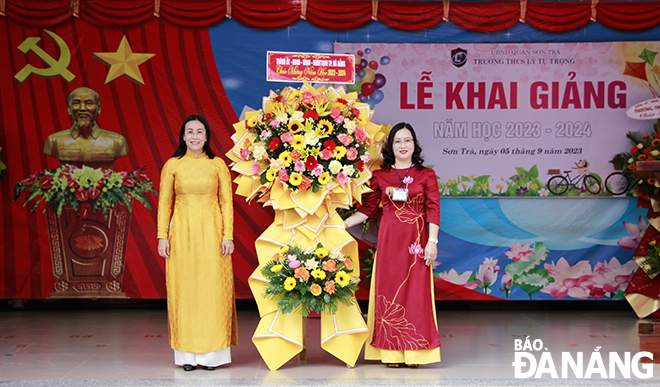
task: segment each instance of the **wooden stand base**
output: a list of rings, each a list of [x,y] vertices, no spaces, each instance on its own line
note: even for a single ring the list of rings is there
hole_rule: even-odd
[[[121,291],[125,266],[126,248],[130,226],[131,212],[125,204],[119,203],[105,216],[99,212],[81,214],[69,207],[65,207],[62,215],[58,217],[52,210],[47,210],[49,236],[54,279],[54,289],[49,298],[127,298],[126,294]]]
[[[650,323],[639,323],[638,328],[638,332],[640,340],[640,351],[646,351],[653,354],[653,361],[645,357],[641,358],[641,361],[647,363],[660,363],[660,320],[654,320]]]

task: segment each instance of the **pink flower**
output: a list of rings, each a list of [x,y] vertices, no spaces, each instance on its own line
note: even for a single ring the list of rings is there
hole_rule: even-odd
[[[591,292],[590,287],[593,283],[591,280],[593,276],[589,262],[585,260],[578,262],[574,266],[570,266],[566,259],[562,257],[555,265],[553,261],[551,264],[546,263],[544,266],[550,276],[554,278],[553,282],[541,289],[542,292],[551,294],[555,298],[562,298],[568,295],[574,298],[585,299],[589,298]]]
[[[241,160],[247,160],[250,155],[252,152],[244,148],[242,149],[241,150]]]
[[[312,170],[312,174],[315,176],[319,176],[323,173],[324,169],[324,168],[322,164],[317,164],[317,166]]]
[[[439,273],[439,278],[457,285],[463,286],[470,289],[475,289],[478,285],[473,282],[467,282],[472,274],[472,271],[467,271],[459,275],[453,267],[449,272],[443,272]]]
[[[512,288],[513,284],[513,279],[509,272],[505,272],[501,280],[501,284],[502,288],[500,290],[507,292]]]
[[[515,245],[510,245],[511,251],[504,253],[507,257],[515,262],[520,261],[529,262],[529,256],[533,255],[534,253],[533,249],[530,248],[530,243],[523,246],[519,243],[517,241]]]
[[[310,91],[306,91],[302,93],[302,102],[306,104],[310,104],[312,101],[313,96]]]
[[[297,172],[303,172],[306,170],[305,165],[306,164],[301,161],[296,161],[294,165],[294,170]]]
[[[272,134],[273,133],[269,130],[266,129],[262,130],[261,135],[262,137],[266,137],[267,138],[271,136]]]
[[[286,182],[289,180],[289,176],[286,170],[286,169],[283,168],[278,171],[278,176],[281,181]]]
[[[352,161],[356,159],[359,153],[358,152],[356,148],[351,147],[351,148],[348,149],[346,155],[347,159]]]
[[[343,117],[345,116],[340,116],[336,118],[335,117],[334,122],[339,123],[343,122],[345,118]]]
[[[369,162],[371,159],[370,154],[368,152],[361,156],[360,155],[360,159],[365,163]]]
[[[409,176],[405,176],[407,177],[404,177],[403,182],[405,184],[411,184],[413,181],[414,180],[413,177]]]
[[[359,128],[357,128],[355,132],[356,140],[361,143],[366,141],[366,133],[363,129]]]
[[[337,178],[339,182],[343,184],[347,183],[349,179],[343,172],[339,172],[337,175]]]
[[[260,165],[258,163],[254,163],[251,167],[251,171],[253,175],[254,175],[258,174],[260,169]]]
[[[641,215],[639,217],[638,224],[636,225],[629,222],[623,222],[623,224],[626,229],[631,236],[632,237],[623,237],[616,243],[620,246],[627,250],[636,250],[639,245],[648,225]]]
[[[294,269],[299,267],[301,264],[302,263],[298,260],[296,259],[289,261],[289,267]]]
[[[410,254],[415,256],[415,255],[423,259],[424,257],[424,250],[421,245],[417,243],[412,243],[408,248]]]
[[[272,127],[276,128],[280,125],[280,121],[276,120],[274,120],[270,122],[270,124]]]
[[[329,113],[330,117],[331,117],[336,120],[337,118],[341,116],[341,112],[336,108],[332,107],[334,108],[331,108]]]
[[[480,266],[476,275],[475,281],[479,286],[484,288],[484,293],[489,294],[491,289],[487,289],[497,280],[497,272],[501,269],[497,264],[498,260],[496,259],[486,257]]]
[[[599,287],[603,289],[604,292],[613,293],[619,290],[624,291],[632,279],[634,273],[638,266],[634,260],[629,261],[625,265],[621,265],[617,258],[613,257],[610,261],[598,262],[594,265],[594,278],[591,280],[595,283],[595,287]]]
[[[329,160],[331,157],[332,159],[332,151],[326,148],[322,150],[320,156],[322,160]]]
[[[337,139],[345,146],[347,146],[353,141],[352,137],[344,133],[342,133],[337,135]]]
[[[284,132],[280,137],[283,142],[286,142],[291,143],[293,140],[293,135],[289,132]]]

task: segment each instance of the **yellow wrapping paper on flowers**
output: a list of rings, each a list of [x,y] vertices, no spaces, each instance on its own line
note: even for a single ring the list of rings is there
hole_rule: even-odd
[[[354,268],[350,279],[355,282],[359,281],[359,255],[356,241],[345,231],[342,219],[337,212],[338,208],[348,209],[356,202],[361,202],[361,195],[370,191],[366,184],[371,177],[380,155],[380,142],[384,134],[381,130],[382,126],[370,122],[373,112],[368,104],[357,102],[357,93],[347,94],[343,88],[314,88],[306,82],[299,90],[288,87],[279,94],[271,91],[269,96],[264,98],[262,110],[246,113],[246,119],[233,125],[236,131],[232,138],[234,146],[226,155],[233,161],[232,169],[238,173],[236,194],[246,197],[247,202],[256,199],[265,206],[272,206],[276,212],[274,222],[260,235],[255,243],[259,265],[248,281],[258,306],[261,319],[252,340],[271,371],[279,368],[303,350],[304,346],[303,329],[303,316],[296,313],[283,313],[278,309],[277,300],[264,298],[264,294],[268,286],[268,281],[261,273],[262,268],[284,245],[316,246],[319,242],[330,251],[338,251],[351,258]],[[361,170],[355,170],[350,178],[339,179],[340,175],[335,175],[324,184],[315,188],[295,189],[271,172],[272,179],[262,183],[262,174],[269,161],[252,156],[258,149],[254,143],[257,135],[251,128],[276,114],[293,113],[301,103],[306,103],[305,107],[316,112],[319,117],[328,117],[331,107],[352,107],[357,127],[367,133],[369,146],[365,151],[367,156]],[[321,347],[348,365],[354,366],[369,333],[353,294],[350,307],[339,302],[336,314],[321,314]],[[270,159],[270,168],[278,164],[277,160]]]

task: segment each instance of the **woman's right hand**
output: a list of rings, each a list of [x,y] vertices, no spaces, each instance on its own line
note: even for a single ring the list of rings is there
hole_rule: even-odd
[[[166,258],[169,257],[169,253],[170,247],[169,241],[166,239],[158,239],[158,254],[162,257]]]

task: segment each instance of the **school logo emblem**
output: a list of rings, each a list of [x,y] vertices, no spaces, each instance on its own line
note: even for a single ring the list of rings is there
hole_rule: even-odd
[[[460,48],[456,48],[451,51],[451,60],[454,66],[458,67],[459,68],[463,66],[467,61],[467,50],[462,49]]]

